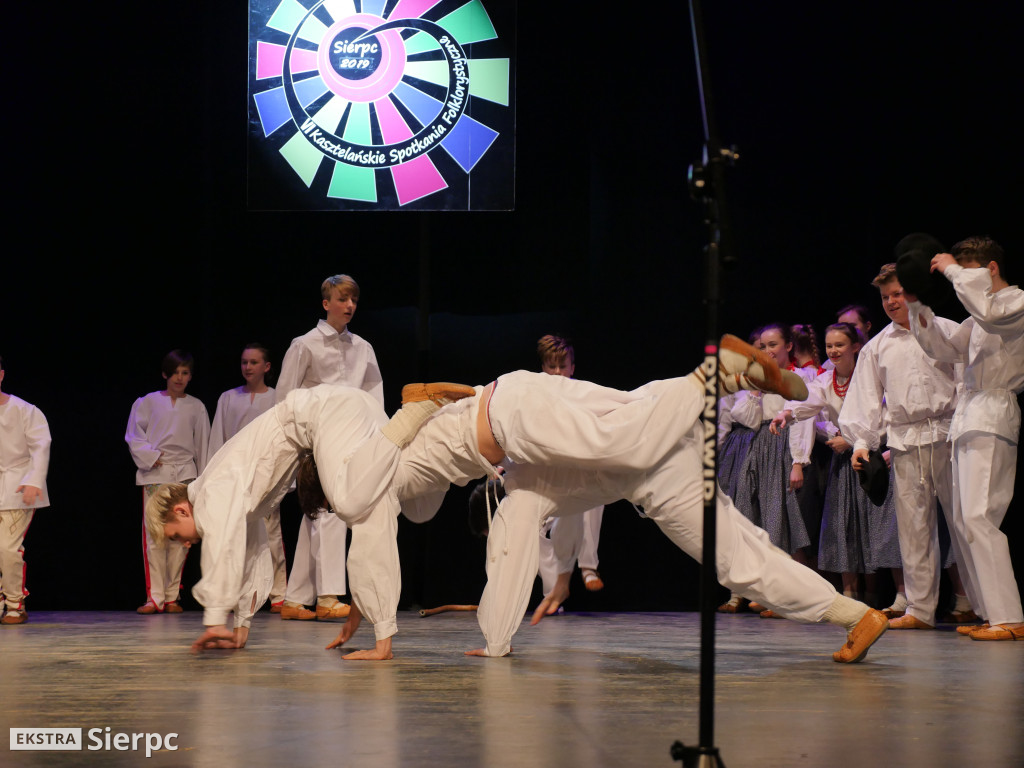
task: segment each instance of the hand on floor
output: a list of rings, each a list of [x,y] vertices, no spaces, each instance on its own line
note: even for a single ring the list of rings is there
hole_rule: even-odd
[[[224,625],[207,627],[203,634],[193,643],[190,650],[194,654],[200,654],[203,650],[216,649],[236,649],[244,646],[244,638],[240,647],[238,644],[238,640],[235,634]]]
[[[539,623],[545,615],[551,615],[558,611],[558,607],[569,597],[569,578],[572,572],[568,572],[558,575],[556,582],[550,593],[540,602],[531,619],[530,625],[533,626]]]

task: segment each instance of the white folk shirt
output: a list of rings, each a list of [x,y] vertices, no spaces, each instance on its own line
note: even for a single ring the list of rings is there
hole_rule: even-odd
[[[835,392],[833,385],[835,371],[833,367],[825,371],[807,383],[808,395],[805,401],[790,401],[786,403],[785,409],[791,411],[794,419],[800,421],[816,417],[820,425],[817,431],[829,433],[830,438],[834,434],[824,426],[828,424],[836,425],[845,400]]]
[[[382,378],[373,348],[367,341],[347,330],[339,333],[324,320],[320,320],[315,328],[303,335],[294,339],[284,357],[276,391],[277,402],[281,402],[290,391],[297,388],[309,388],[322,383],[347,385],[361,389],[371,394],[384,407]]]
[[[951,329],[926,306],[918,302],[910,302],[911,327],[922,347],[936,359],[951,362],[964,362],[964,390],[954,416],[950,432],[951,441],[973,430],[996,435],[1016,444],[1019,437],[1021,416],[1016,394],[1024,389],[1024,312],[1020,309],[1022,301],[1020,288],[1012,286],[993,293],[988,270],[951,266],[945,271],[962,303],[973,315],[960,325],[953,323]],[[985,328],[1000,329],[998,334]]]
[[[125,438],[137,467],[136,484],[141,485],[181,482],[195,478],[207,465],[210,422],[206,408],[198,398],[187,395],[176,400],[161,390],[149,394],[135,401],[131,411]],[[161,466],[154,466],[159,459]]]
[[[887,434],[888,447],[900,450],[944,441],[948,438],[950,422],[957,403],[957,371],[953,361],[938,361],[928,356],[916,341],[911,331],[891,323],[861,349],[839,419],[840,431],[857,449],[878,450],[881,434]],[[955,328],[957,324],[945,319],[939,319],[947,328]]]
[[[276,401],[274,388],[268,388],[266,392],[253,394],[245,390],[244,385],[222,393],[218,401],[210,437],[208,454],[212,457],[229,439],[260,415],[273,407]]]
[[[761,407],[753,408],[750,404],[751,391],[741,390],[739,392],[723,396],[719,401],[719,412],[718,443],[721,448],[727,435],[731,430],[734,423],[754,430],[761,425]]]
[[[0,510],[41,508],[49,506],[46,482],[49,461],[51,437],[45,417],[38,408],[10,394],[7,403],[0,405]],[[22,485],[30,485],[40,489],[41,493],[33,505],[24,505],[22,493],[16,491]]]
[[[950,265],[943,274],[953,283],[959,299],[977,323],[989,332],[1003,336],[1009,339],[1018,338],[1024,333],[1024,292],[1018,286],[1011,286],[993,294],[990,275],[983,269],[966,269],[958,265]]]
[[[732,417],[734,421],[754,429],[765,421],[769,421],[773,419],[786,408],[786,400],[779,394],[754,392],[745,390],[746,397],[737,399],[732,408]],[[789,443],[793,463],[806,464],[810,462],[810,452],[813,446],[814,436],[814,422],[796,422],[790,426]],[[814,376],[810,368],[800,368],[794,372],[808,383]]]

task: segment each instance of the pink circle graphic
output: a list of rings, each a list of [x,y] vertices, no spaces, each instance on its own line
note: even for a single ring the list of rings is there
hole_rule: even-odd
[[[373,102],[389,94],[398,84],[403,76],[406,63],[406,50],[400,33],[396,30],[388,30],[374,36],[380,44],[380,62],[374,73],[362,79],[345,78],[335,70],[330,61],[332,41],[340,32],[355,27],[370,30],[385,23],[380,17],[362,13],[352,15],[339,20],[330,27],[320,42],[317,54],[318,72],[332,93],[354,102]]]

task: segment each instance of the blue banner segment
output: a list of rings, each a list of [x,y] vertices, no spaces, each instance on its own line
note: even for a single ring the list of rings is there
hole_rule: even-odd
[[[463,114],[440,144],[465,172],[469,173],[497,137],[498,133],[467,115]],[[442,110],[444,104],[402,81],[394,90],[395,97],[408,108],[420,123],[425,124],[433,120]]]

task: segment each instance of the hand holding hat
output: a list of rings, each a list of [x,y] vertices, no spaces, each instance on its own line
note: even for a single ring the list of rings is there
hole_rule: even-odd
[[[905,292],[916,296],[918,300],[934,309],[952,299],[954,293],[951,285],[940,271],[932,272],[931,267],[932,260],[937,254],[945,252],[943,245],[934,237],[926,233],[913,233],[901,239],[895,248],[897,278]]]
[[[860,468],[856,469],[861,486],[874,506],[882,506],[887,498],[889,487],[889,468],[880,452],[871,450],[867,462],[862,462]]]

